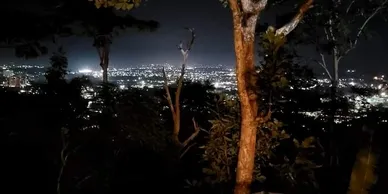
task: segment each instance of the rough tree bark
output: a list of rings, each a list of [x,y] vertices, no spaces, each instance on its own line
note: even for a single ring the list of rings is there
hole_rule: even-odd
[[[256,135],[258,126],[270,117],[270,110],[267,115],[258,114],[257,90],[255,82],[256,76],[254,57],[255,30],[259,15],[267,4],[267,0],[229,0],[229,6],[232,12],[234,32],[234,39],[236,59],[236,74],[238,93],[241,106],[241,134],[239,144],[239,150],[237,167],[236,182],[234,194],[250,194],[250,188],[253,178],[253,174],[256,143]],[[295,28],[302,18],[304,14],[312,4],[313,0],[308,0],[300,9],[297,15],[288,23],[276,31],[276,35],[285,36],[291,32]]]
[[[179,139],[179,135],[181,123],[180,116],[181,116],[180,111],[180,96],[182,88],[185,70],[185,65],[186,65],[189,52],[191,49],[194,42],[196,36],[193,28],[185,28],[191,32],[191,40],[187,43],[185,47],[184,46],[182,40],[178,47],[182,54],[183,58],[183,62],[180,75],[177,82],[177,86],[175,94],[175,100],[174,104],[171,97],[170,90],[168,84],[168,80],[164,68],[162,69],[164,81],[164,87],[166,94],[165,98],[167,99],[172,116],[174,125],[173,130],[172,138],[175,144],[182,148],[186,148],[179,157],[181,157],[187,152],[190,147],[186,147],[199,133],[200,129],[197,123],[193,117],[192,120],[194,128],[194,132],[186,140],[182,141]]]
[[[110,46],[112,42],[111,35],[99,35],[94,37],[94,45],[96,48],[99,55],[100,61],[100,65],[103,71],[103,83],[108,83],[108,70],[109,62]]]

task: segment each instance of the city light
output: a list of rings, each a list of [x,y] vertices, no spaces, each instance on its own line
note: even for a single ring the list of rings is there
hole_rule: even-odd
[[[83,69],[79,70],[79,73],[92,73],[93,71],[89,69]]]

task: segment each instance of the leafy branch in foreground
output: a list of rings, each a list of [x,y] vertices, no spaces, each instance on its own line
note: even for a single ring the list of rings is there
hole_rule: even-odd
[[[98,8],[105,7],[103,8],[114,7],[115,9],[122,10],[130,10],[134,8],[139,7],[142,1],[143,0],[88,0],[95,3],[96,8]]]
[[[361,149],[357,155],[355,165],[354,163],[353,169],[351,175],[349,187],[348,194],[369,194],[371,187],[375,184],[377,180],[377,176],[375,171],[377,160],[377,156],[372,147],[373,141],[374,131],[370,129],[369,134],[369,141],[366,147]]]
[[[280,179],[285,179],[288,186],[284,188],[295,187],[300,187],[306,184],[315,184],[315,180],[314,169],[321,167],[312,161],[311,157],[317,149],[321,149],[318,142],[313,137],[309,137],[301,141],[294,139],[290,141],[291,136],[282,129],[283,123],[274,119],[269,120],[260,127],[257,134],[257,148],[256,146],[254,177],[255,182],[262,184],[266,184],[267,177],[273,177],[272,173],[268,174],[268,169],[272,169],[271,172],[277,172]],[[213,111],[216,116],[215,120],[211,120],[212,128],[210,129],[207,143],[202,147],[204,150],[203,159],[207,166],[203,169],[203,173],[207,175],[205,179],[208,184],[226,184],[231,182],[235,176],[235,168],[237,161],[237,155],[239,142],[240,114],[239,105],[238,101],[221,96],[216,103],[216,107]],[[283,151],[286,146],[288,151]]]

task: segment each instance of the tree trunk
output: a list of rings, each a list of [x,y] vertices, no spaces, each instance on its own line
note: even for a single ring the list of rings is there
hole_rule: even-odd
[[[241,107],[241,132],[239,144],[239,150],[237,168],[236,181],[235,194],[250,194],[250,186],[253,180],[253,174],[256,143],[256,136],[258,124],[256,120],[257,114],[257,99],[255,94],[256,92],[250,82],[254,70],[253,55],[253,40],[249,40],[252,42],[243,41],[243,51],[239,51],[245,53],[243,58],[236,58],[238,59],[236,70],[238,91]]]
[[[103,75],[103,83],[108,83],[108,69],[104,67],[101,69],[103,70],[102,75],[103,73],[102,77]]]
[[[110,35],[99,35],[97,36],[96,36],[94,41],[94,45],[97,49],[99,55],[100,61],[100,65],[103,71],[103,83],[108,83],[108,70],[109,62],[110,46],[112,42],[111,39]]]
[[[337,55],[337,50],[335,47],[333,50],[333,70],[330,91],[330,107],[329,118],[328,120],[329,124],[328,139],[329,143],[326,156],[327,167],[326,171],[327,175],[327,180],[325,183],[324,189],[326,193],[338,193],[341,185],[338,183],[341,181],[339,177],[341,176],[341,170],[339,167],[339,156],[337,144],[337,133],[335,129],[335,119],[337,112],[338,106],[337,99],[337,95],[339,82],[339,78],[338,69],[339,61]]]
[[[250,194],[250,187],[253,180],[253,175],[256,145],[256,138],[258,126],[269,118],[270,114],[258,116],[258,99],[256,83],[257,77],[254,61],[254,49],[256,25],[260,14],[267,4],[267,0],[228,0],[231,9],[233,18],[235,52],[236,56],[236,75],[238,92],[241,108],[241,132],[240,136],[238,157],[236,177],[235,194]],[[285,36],[293,30],[300,21],[304,14],[312,4],[314,0],[307,0],[298,13],[291,21],[275,32],[277,36]]]
[[[101,64],[100,64],[102,68],[103,72],[103,83],[108,83],[108,74],[109,58],[109,45],[105,45],[107,46],[103,48],[104,51],[103,52]]]
[[[328,154],[330,158],[329,160],[329,164],[332,168],[333,167],[338,165],[338,160],[336,143],[335,122],[335,118],[338,107],[337,106],[337,95],[339,82],[339,78],[338,69],[339,61],[337,55],[337,51],[335,48],[334,52],[333,61],[333,74],[334,76],[332,81],[331,79],[331,84],[332,84],[330,89],[331,105],[329,119],[330,124],[329,135],[329,139],[330,143],[329,148],[329,154]]]
[[[234,1],[230,1],[233,15],[235,52],[236,56],[236,73],[238,93],[241,106],[241,132],[239,144],[238,162],[237,164],[236,183],[234,193],[237,194],[250,194],[250,187],[253,180],[254,161],[255,157],[256,139],[256,135],[258,124],[256,120],[257,112],[258,111],[255,81],[254,48],[256,23],[258,18],[258,14],[254,14],[247,17],[241,17],[239,13],[233,11],[234,7],[236,3]]]

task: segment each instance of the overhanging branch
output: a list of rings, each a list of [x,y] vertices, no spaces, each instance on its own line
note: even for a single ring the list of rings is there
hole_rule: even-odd
[[[384,7],[385,9],[385,7],[388,2],[388,0],[385,0],[385,1],[381,3],[381,5],[376,8],[369,17],[366,18],[366,19],[361,26],[358,31],[356,37],[353,42],[351,42],[350,48],[346,50],[343,56],[347,55],[349,52],[355,48],[361,36],[361,35],[368,24]]]
[[[288,23],[282,27],[275,31],[277,36],[281,35],[286,36],[292,31],[293,31],[300,22],[302,19],[304,15],[311,6],[312,6],[313,0],[306,0],[306,1],[300,8],[298,12],[292,20]]]

